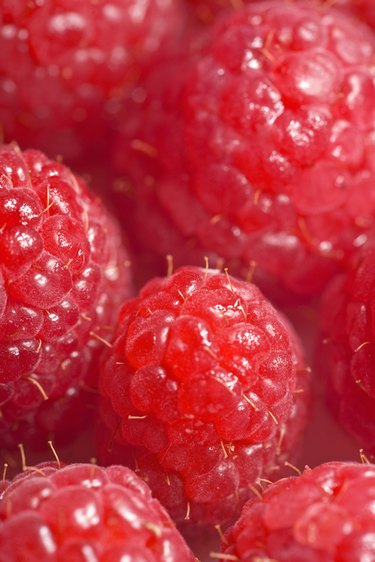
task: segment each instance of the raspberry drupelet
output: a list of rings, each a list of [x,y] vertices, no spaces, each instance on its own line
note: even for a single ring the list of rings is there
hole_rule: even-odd
[[[317,294],[333,274],[346,264],[356,247],[362,244],[375,215],[374,169],[375,141],[375,102],[374,71],[375,37],[368,27],[338,11],[306,1],[293,3],[269,0],[249,4],[207,31],[207,39],[186,56],[164,64],[164,73],[152,71],[145,77],[142,90],[137,90],[129,107],[115,149],[116,165],[125,177],[136,245],[139,253],[147,251],[163,258],[168,252],[174,256],[176,266],[188,263],[200,264],[204,255],[223,258],[233,273],[245,275],[251,262],[257,262],[255,280],[272,295],[278,284],[292,292],[306,295]]]
[[[79,410],[83,419],[87,414],[80,401],[80,390],[84,385],[95,386],[96,372],[94,360],[110,335],[111,324],[117,315],[120,302],[131,293],[130,272],[127,253],[117,225],[98,199],[91,194],[86,184],[64,165],[50,160],[42,153],[34,150],[21,151],[16,145],[1,145],[0,150],[0,439],[0,445],[9,447],[21,440],[30,444],[31,435],[42,440],[62,421],[62,433],[78,424]]]
[[[120,466],[112,466],[105,469],[91,464],[72,464],[61,468],[43,463],[17,476],[0,495],[0,562],[117,562],[121,560],[149,562],[192,562],[196,560],[160,503],[153,498],[147,485],[130,469]]]
[[[312,469],[306,468],[302,475],[281,480],[271,485],[263,492],[261,497],[249,501],[244,507],[240,517],[233,527],[226,533],[222,546],[223,554],[220,559],[231,560],[239,562],[272,561],[283,562],[361,562],[373,560],[375,523],[373,508],[375,497],[375,466],[368,464],[337,462],[330,462]]]
[[[322,369],[328,389],[328,399],[338,420],[360,443],[368,453],[375,454],[375,326],[374,322],[375,300],[375,237],[372,237],[360,251],[349,272],[333,280],[327,289],[323,298],[321,318],[322,327],[323,353]]]
[[[212,24],[217,16],[228,10],[235,9],[244,5],[242,0],[222,0],[184,0],[187,6],[188,14],[192,14],[196,18],[197,22],[205,25]]]
[[[358,3],[356,14],[373,29],[375,30],[375,8],[374,3],[370,0],[361,0],[363,1]]]
[[[76,164],[83,155],[94,157],[91,153],[99,154],[108,141],[107,120],[115,116],[117,105],[137,79],[142,67],[156,59],[178,31],[180,16],[179,0],[100,0],[96,1],[78,0],[2,0],[0,11],[0,126],[7,142],[16,140],[22,148],[34,147],[46,151],[52,158],[60,154]]]
[[[374,29],[375,29],[375,6],[373,0],[337,0],[337,3],[333,4],[338,8],[346,10],[349,13],[359,18],[368,25]]]
[[[233,278],[216,270],[185,266],[166,278],[153,278],[141,291],[139,296],[125,303],[120,313],[112,348],[103,352],[99,383],[102,398],[101,415],[107,427],[107,438],[102,430],[99,434],[99,447],[109,463],[112,457],[117,462],[131,463],[177,522],[186,519],[202,523],[221,523],[230,521],[239,511],[244,501],[253,493],[253,487],[258,478],[274,473],[293,454],[303,431],[307,416],[309,375],[304,365],[297,337],[291,328],[254,285]]]

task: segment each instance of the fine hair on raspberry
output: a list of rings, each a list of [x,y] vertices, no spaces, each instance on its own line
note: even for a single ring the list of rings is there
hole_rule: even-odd
[[[375,330],[373,318],[375,282],[375,240],[373,230],[371,238],[359,251],[351,267],[345,274],[338,276],[329,284],[322,298],[321,317],[321,359],[319,367],[326,389],[328,403],[337,420],[357,441],[369,454],[375,454]]]
[[[105,469],[92,464],[71,464],[60,467],[53,463],[44,463],[30,468],[14,478],[0,495],[0,562],[115,562],[120,560],[150,562],[195,562],[195,558],[160,503],[153,498],[147,485],[131,470],[122,466],[112,466]]]
[[[269,295],[275,297],[281,288],[290,293],[307,296],[318,295],[329,279],[348,264],[357,247],[363,244],[375,215],[374,180],[375,85],[372,69],[375,47],[374,32],[350,15],[321,2],[268,0],[261,2],[250,2],[208,29],[202,40],[166,60],[158,69],[151,68],[142,81],[142,96],[134,96],[126,106],[114,156],[119,172],[126,177],[129,190],[113,194],[123,202],[118,211],[131,219],[135,246],[139,253],[146,252],[162,259],[168,253],[173,255],[176,265],[201,264],[204,255],[223,259],[233,274],[246,275],[251,262],[256,262],[255,279]]]
[[[7,143],[16,139],[22,148],[34,147],[54,155],[61,154],[71,163],[78,164],[83,157],[102,156],[108,142],[111,120],[115,118],[119,106],[137,80],[143,67],[158,59],[166,46],[173,41],[181,25],[179,2],[174,0],[41,0],[2,0],[0,6],[0,50],[2,54],[0,62],[0,119],[2,132]]]
[[[299,341],[289,323],[278,313],[253,284],[238,280],[220,271],[186,266],[167,277],[153,279],[140,291],[139,296],[123,303],[111,348],[103,352],[99,384],[102,420],[107,429],[99,431],[98,446],[104,462],[130,462],[177,521],[188,519],[203,523],[221,523],[230,521],[239,510],[244,500],[254,493],[251,489],[258,478],[278,471],[286,460],[290,460],[300,439],[307,418],[309,376],[302,355]]]
[[[111,337],[111,324],[116,316],[120,302],[132,292],[128,254],[116,222],[108,213],[99,199],[90,192],[88,186],[68,168],[35,150],[21,151],[16,144],[0,145],[0,447],[11,447],[22,441],[31,446],[34,439],[46,445],[46,437],[51,438],[57,432],[63,433],[75,432],[88,413],[81,397],[85,395],[83,387],[95,388],[97,375],[96,359],[107,339]]]
[[[375,466],[365,461],[363,465],[357,462],[329,462],[311,469],[307,467],[301,475],[284,479],[270,485],[259,497],[249,501],[244,507],[240,517],[233,527],[226,533],[222,545],[222,559],[246,562],[260,561],[295,562],[363,562],[374,558],[374,534],[375,526],[373,508],[375,496]]]

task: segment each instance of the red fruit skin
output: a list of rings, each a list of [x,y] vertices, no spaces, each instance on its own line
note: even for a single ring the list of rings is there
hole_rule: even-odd
[[[375,249],[374,236],[368,243],[363,247],[353,262],[351,270],[335,279],[328,287],[323,297],[321,315],[322,344],[321,363],[321,370],[325,378],[330,406],[341,425],[354,436],[365,449],[368,454],[375,454],[375,372],[374,353],[375,345],[374,306],[375,274]]]
[[[374,538],[375,521],[371,507],[374,501],[375,465],[341,462],[330,462],[312,469],[306,468],[301,476],[283,479],[269,486],[262,494],[261,499],[255,498],[246,503],[240,517],[233,527],[225,534],[225,539],[222,543],[222,552],[240,562],[250,562],[254,560],[276,560],[280,562],[359,562],[374,557]]]
[[[0,562],[77,562],[87,560],[95,562],[113,562],[124,559],[149,562],[194,562],[194,557],[160,503],[152,497],[148,486],[130,470],[121,466],[112,466],[106,469],[91,464],[73,464],[60,468],[45,462],[14,478],[0,495]]]
[[[244,3],[249,3],[249,0],[245,2],[241,1],[237,6],[237,0],[231,1],[233,0],[185,0],[188,15],[190,16],[193,26],[193,30],[197,26],[204,26],[213,24],[216,20],[231,11],[235,9],[243,7]]]
[[[93,399],[83,388],[95,387],[97,375],[96,359],[110,334],[108,330],[117,313],[119,304],[132,291],[127,253],[116,224],[98,199],[91,194],[86,184],[66,167],[50,160],[43,154],[34,150],[21,151],[16,145],[0,145],[0,407],[0,447],[11,447],[16,443],[38,440],[46,445],[46,436],[53,437],[74,432],[88,415],[87,407]]]
[[[35,147],[47,152],[51,157],[62,155],[70,162],[77,163],[84,155],[95,159],[94,153],[99,156],[106,147],[109,132],[108,121],[115,117],[119,102],[125,97],[130,86],[134,85],[143,66],[154,61],[178,32],[181,20],[179,0],[101,0],[97,2],[82,0],[47,0],[42,3],[35,0],[26,3],[22,0],[3,0],[0,9],[0,50],[2,54],[0,65],[0,121],[6,142],[16,140],[22,148]]]
[[[256,263],[255,280],[270,295],[275,296],[279,287],[292,293],[307,296],[320,293],[328,280],[345,266],[356,249],[364,242],[375,213],[374,182],[374,76],[370,70],[375,50],[375,37],[368,28],[337,10],[321,8],[310,2],[285,3],[270,0],[252,3],[207,30],[206,38],[196,41],[187,54],[176,56],[148,73],[124,113],[123,128],[118,137],[114,151],[115,164],[124,177],[127,188],[114,194],[124,205],[121,211],[132,220],[132,237],[138,254],[149,253],[164,264],[165,254],[173,254],[176,266],[190,263],[201,265],[206,254],[214,266],[220,258],[233,273],[245,276],[252,264]]]
[[[342,9],[354,15],[359,18],[368,25],[374,29],[375,29],[375,8],[374,3],[370,0],[337,0],[337,8]]]
[[[359,2],[357,8],[357,15],[366,23],[375,30],[375,13],[374,4],[369,0],[362,0],[362,2]]]
[[[218,17],[222,17],[227,13],[234,10],[238,10],[242,8],[244,4],[256,3],[256,0],[185,0],[189,12],[192,12],[198,22],[203,25],[212,24]],[[375,28],[375,8],[372,0],[338,0],[328,3],[323,0],[310,0],[310,3],[318,6],[321,10],[325,10],[333,5],[337,9],[343,10],[350,15],[357,17],[371,27]],[[295,0],[296,2],[301,0]]]
[[[107,429],[99,428],[98,446],[101,462],[129,462],[145,480],[176,521],[182,521],[186,518],[199,523],[224,523],[232,519],[252,492],[251,488],[258,478],[277,471],[297,448],[307,418],[309,377],[304,365],[298,340],[292,329],[254,285],[230,277],[216,270],[191,267],[181,268],[169,277],[153,279],[142,289],[138,297],[125,303],[120,314],[111,350],[105,350],[102,359],[99,383],[102,422]]]

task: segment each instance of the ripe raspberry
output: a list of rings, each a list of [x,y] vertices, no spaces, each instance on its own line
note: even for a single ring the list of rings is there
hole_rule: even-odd
[[[105,119],[115,115],[117,105],[137,78],[142,66],[151,60],[177,30],[180,13],[179,4],[174,0],[101,0],[93,2],[85,0],[2,0],[0,10],[0,123],[7,141],[16,140],[24,148],[34,147],[45,151],[52,156],[60,153],[71,160],[79,158],[83,152],[101,151],[107,142],[106,135]]]
[[[76,562],[80,561],[101,562],[129,561],[156,562],[194,562],[195,558],[163,508],[158,501],[152,498],[149,488],[129,469],[119,466],[112,466],[106,469],[87,464],[73,464],[60,469],[45,465],[39,465],[15,478],[0,496],[0,562]]]
[[[362,562],[374,559],[374,538],[375,522],[373,508],[375,497],[375,465],[339,462],[331,462],[312,469],[306,469],[301,476],[283,479],[272,485],[258,498],[251,500],[244,506],[241,516],[232,529],[227,532],[222,547],[229,560],[241,562],[263,561],[294,562]]]
[[[126,262],[127,256],[116,224],[107,213],[99,200],[90,194],[85,183],[64,166],[50,160],[40,152],[33,150],[21,152],[16,145],[1,145],[0,150],[0,405],[0,446],[9,446],[34,434],[41,436],[57,428],[62,420],[62,431],[76,424],[75,416],[82,407],[79,396],[81,385],[95,382],[96,368],[91,364],[103,346],[102,339],[108,338],[108,330],[117,313],[119,303],[130,294],[129,269]]]
[[[296,446],[306,420],[308,378],[295,333],[254,285],[231,278],[215,270],[205,270],[191,266],[180,269],[170,277],[153,279],[143,288],[138,297],[125,303],[120,314],[112,349],[104,353],[98,386],[103,398],[101,415],[110,432],[106,443],[99,444],[102,449],[114,444],[117,456],[126,463],[130,460],[175,520],[182,521],[188,512],[192,520],[202,522],[222,522],[231,519],[251,493],[249,487],[261,476],[277,469]]]
[[[362,249],[348,274],[340,276],[333,281],[327,289],[323,300],[322,315],[322,325],[324,345],[323,368],[328,380],[330,402],[341,424],[362,443],[366,450],[375,454],[375,363],[374,358],[375,346],[374,301],[375,281],[375,240],[371,239]]]
[[[375,214],[374,182],[375,178],[375,92],[373,62],[375,51],[375,37],[366,27],[337,11],[319,8],[310,2],[288,3],[273,0],[249,5],[218,26],[209,28],[210,38],[200,52],[193,51],[188,62],[173,62],[162,72],[151,72],[145,80],[143,95],[138,91],[126,113],[127,118],[116,148],[115,159],[131,187],[129,201],[135,203],[132,211],[138,251],[146,249],[157,255],[173,254],[176,264],[200,263],[204,254],[224,258],[233,272],[244,274],[253,260],[257,263],[256,279],[264,289],[273,280],[293,291],[305,294],[317,293],[363,241]]]

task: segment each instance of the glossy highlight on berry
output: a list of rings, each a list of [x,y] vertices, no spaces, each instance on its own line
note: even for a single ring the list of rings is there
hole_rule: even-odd
[[[112,466],[105,469],[95,465],[85,464],[73,464],[60,467],[53,463],[42,463],[15,477],[0,494],[0,562],[75,562],[86,560],[92,562],[113,562],[121,560],[156,562],[194,562],[195,558],[160,503],[152,497],[149,488],[133,471],[121,466]]]
[[[98,434],[98,446],[104,462],[132,463],[177,522],[187,518],[200,523],[226,523],[237,514],[258,478],[277,471],[293,453],[301,437],[306,420],[309,401],[309,377],[297,337],[290,325],[271,305],[254,285],[231,277],[217,270],[191,267],[182,267],[169,277],[152,279],[141,291],[139,296],[124,303],[120,313],[112,346],[103,353],[99,385],[102,397],[101,412],[104,428]]]
[[[236,560],[245,562],[255,560],[275,560],[281,562],[361,562],[366,559],[370,560],[374,553],[374,518],[371,507],[374,500],[375,467],[371,464],[362,464],[354,462],[331,462],[312,468],[307,468],[300,476],[283,479],[270,485],[259,498],[252,499],[244,506],[241,516],[231,530],[226,533],[222,546],[223,559]]]
[[[58,418],[63,419],[68,412],[70,404],[76,403],[75,414],[61,424],[68,427],[84,419],[87,414],[84,400],[79,413],[81,386],[86,382],[94,386],[96,375],[95,358],[102,345],[99,338],[104,339],[121,299],[130,294],[131,286],[127,252],[115,221],[109,216],[99,199],[93,196],[84,182],[69,169],[34,150],[22,151],[15,145],[0,145],[0,329],[1,447],[11,447],[26,435],[32,440],[33,433],[41,443],[46,436],[54,433]]]
[[[146,252],[162,260],[167,253],[173,254],[176,265],[201,264],[204,255],[209,255],[213,264],[221,258],[232,272],[245,277],[251,263],[256,262],[255,280],[274,299],[280,290],[307,297],[319,294],[329,279],[348,265],[358,246],[363,244],[375,215],[374,185],[374,102],[375,82],[373,68],[375,39],[370,29],[353,18],[331,7],[310,1],[286,2],[269,0],[262,2],[251,2],[209,28],[204,39],[182,53],[176,53],[155,72],[153,68],[142,78],[143,97],[131,100],[126,106],[124,122],[116,145],[115,158],[118,169],[131,185],[125,194],[116,194],[134,226],[134,243],[139,253]],[[136,150],[134,139],[154,149],[147,152]]]

